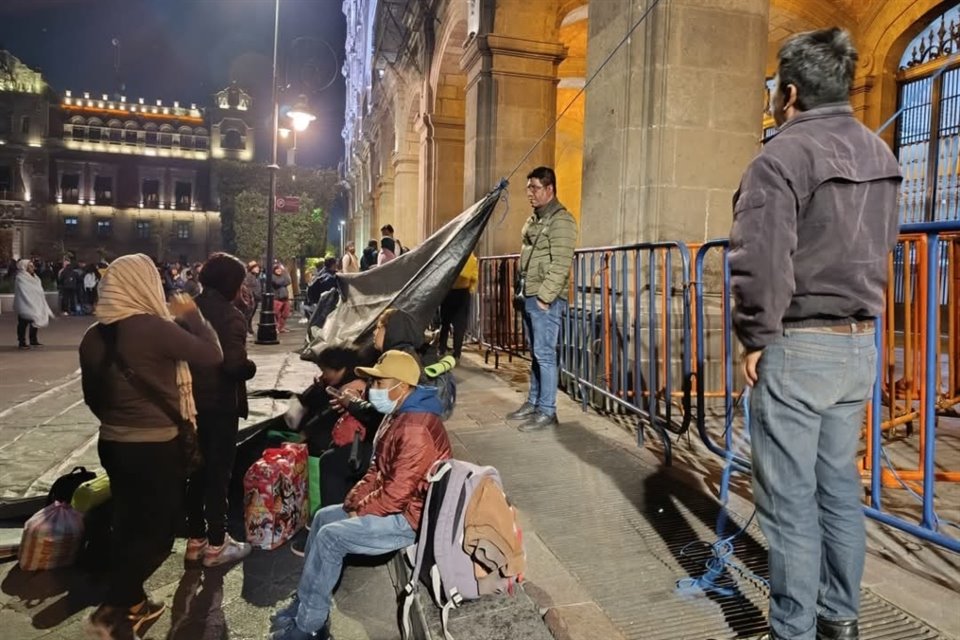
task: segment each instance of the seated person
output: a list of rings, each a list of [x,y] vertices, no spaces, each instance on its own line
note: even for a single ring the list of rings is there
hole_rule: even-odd
[[[398,350],[406,352],[415,357],[422,368],[436,363],[438,359],[435,347],[425,340],[424,329],[413,316],[406,312],[395,308],[388,308],[378,318],[374,333],[374,347],[382,353],[389,350]]]
[[[307,412],[298,428],[304,435],[310,456],[320,456],[334,444],[334,428],[342,419],[343,411],[349,407],[351,415],[363,429],[372,433],[382,420],[382,416],[369,403],[363,402],[334,403],[325,388],[331,387],[345,391],[350,388],[350,399],[360,400],[365,396],[366,383],[355,374],[356,367],[373,362],[373,357],[366,357],[354,348],[347,346],[329,346],[318,354],[317,363],[321,371],[314,384],[301,395],[300,400]],[[353,438],[353,428],[348,435],[348,448]],[[339,439],[343,441],[342,432]]]
[[[426,475],[434,463],[451,457],[450,441],[439,416],[441,409],[434,389],[417,386],[421,369],[412,355],[397,351],[386,351],[373,368],[360,368],[356,371],[373,379],[369,392],[371,403],[386,416],[378,429],[374,440],[375,456],[365,476],[350,492],[343,503],[322,508],[314,517],[307,542],[305,563],[294,602],[274,617],[274,623],[281,628],[271,637],[275,640],[302,640],[329,637],[327,627],[334,588],[339,581],[344,558],[347,554],[380,555],[402,549],[414,543],[420,522],[428,485]]]

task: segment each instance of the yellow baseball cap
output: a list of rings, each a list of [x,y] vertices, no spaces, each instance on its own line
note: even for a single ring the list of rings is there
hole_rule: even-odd
[[[420,378],[420,366],[416,359],[408,353],[397,350],[389,350],[382,355],[374,367],[356,367],[355,372],[359,375],[375,378],[390,378],[398,380],[412,386],[417,386]]]

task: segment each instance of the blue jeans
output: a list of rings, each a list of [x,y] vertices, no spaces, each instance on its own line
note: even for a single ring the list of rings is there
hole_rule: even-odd
[[[556,401],[559,378],[559,367],[557,355],[557,346],[561,321],[561,306],[566,302],[557,297],[551,304],[546,312],[538,306],[537,297],[526,297],[523,318],[532,360],[530,384],[527,401],[543,414],[553,416],[556,412]]]
[[[300,630],[312,633],[323,627],[327,620],[331,607],[333,590],[339,580],[344,557],[348,554],[379,555],[405,548],[415,542],[415,533],[402,515],[349,517],[341,505],[332,505],[319,510],[314,516],[307,542],[304,566],[297,592],[299,603],[296,615],[296,625]]]
[[[782,337],[763,350],[758,369],[759,379],[750,398],[754,496],[761,526],[769,544],[770,596],[770,625],[777,637],[787,640],[814,640],[817,616],[830,620],[849,620],[858,618],[860,583],[863,571],[865,548],[864,518],[861,507],[862,490],[856,460],[866,403],[876,378],[876,354],[873,333],[842,334],[820,329],[787,329]]]

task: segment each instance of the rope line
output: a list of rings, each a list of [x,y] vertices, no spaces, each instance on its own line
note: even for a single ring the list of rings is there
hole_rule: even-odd
[[[735,554],[734,541],[750,527],[756,515],[756,508],[743,526],[730,535],[724,533],[728,517],[726,508],[729,494],[729,484],[734,464],[733,459],[738,450],[749,444],[750,439],[749,432],[750,415],[749,410],[749,397],[750,389],[748,386],[739,396],[734,406],[742,405],[744,418],[744,432],[736,444],[726,452],[726,464],[721,481],[721,494],[724,498],[717,520],[716,531],[719,539],[712,544],[697,540],[689,543],[681,549],[680,556],[685,557],[690,549],[695,546],[706,547],[711,555],[705,562],[706,572],[698,578],[691,577],[678,580],[676,584],[677,591],[682,594],[700,591],[708,593],[712,592],[724,597],[737,595],[737,588],[721,584],[730,569],[743,576],[769,588],[768,581],[732,559]],[[732,423],[725,428],[732,428]]]
[[[589,78],[553,122],[530,148],[505,179],[509,181],[534,151],[543,141],[550,132],[554,130],[559,122],[613,57],[630,38],[636,29],[644,22],[646,18],[658,5],[661,0],[654,0],[627,32],[617,45],[613,48],[596,70]]]

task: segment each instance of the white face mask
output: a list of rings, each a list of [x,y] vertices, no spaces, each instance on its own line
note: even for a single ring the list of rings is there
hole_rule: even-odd
[[[391,414],[396,408],[397,400],[391,400],[389,394],[392,390],[397,388],[399,383],[388,389],[379,389],[372,386],[368,391],[368,396],[371,403],[379,412],[385,415]]]

